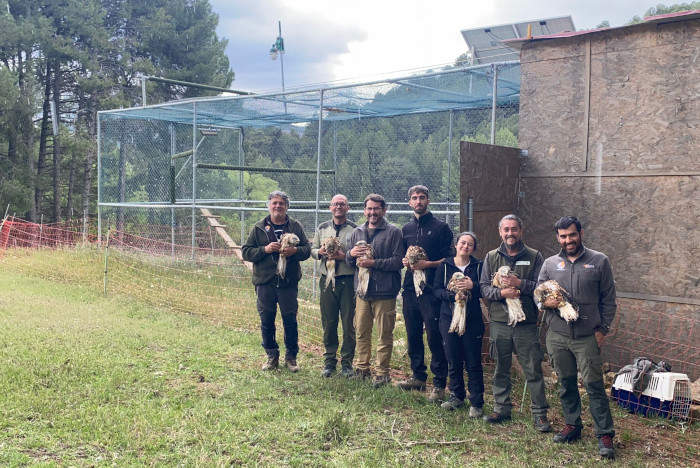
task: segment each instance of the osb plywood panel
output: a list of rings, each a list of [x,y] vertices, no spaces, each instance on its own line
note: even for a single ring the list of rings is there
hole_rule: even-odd
[[[584,113],[584,81],[582,71],[584,67],[582,55],[571,58],[537,62],[521,66],[521,83],[519,145],[523,149],[527,150],[530,156],[523,160],[522,172],[546,171],[551,172],[577,172],[582,165],[584,155],[583,151],[585,142],[583,138],[585,128]]]
[[[599,163],[603,165],[602,170],[611,171],[668,170],[677,171],[698,170],[698,160],[687,156],[700,154],[700,39],[691,44],[676,44],[592,56],[592,72],[589,146],[590,170],[597,170]]]
[[[466,209],[469,198],[473,198],[473,221],[474,231],[479,241],[479,250],[476,255],[482,258],[486,252],[500,245],[497,226],[500,219],[507,214],[514,213],[517,205],[517,195],[519,175],[519,149],[502,147],[469,142],[460,142],[460,183],[461,205],[466,208],[462,211],[460,223],[462,231],[467,229],[467,215]]]
[[[574,215],[583,222],[585,245],[608,254],[615,272],[618,290],[630,293],[700,299],[700,269],[697,262],[700,252],[697,233],[700,217],[700,176],[684,177],[591,178],[522,178],[521,187],[523,194],[518,211],[527,227],[527,242],[548,256],[559,251],[553,228],[554,224],[562,215]]]
[[[609,31],[563,40],[532,43],[523,49],[522,62],[520,145],[530,153],[523,166],[523,172],[577,172],[582,170],[625,171],[665,170],[672,171],[698,170],[697,156],[700,145],[700,82],[698,70],[700,63],[700,20],[668,24]],[[585,76],[587,72],[586,66],[585,45],[589,39],[591,43],[590,119],[586,121]]]

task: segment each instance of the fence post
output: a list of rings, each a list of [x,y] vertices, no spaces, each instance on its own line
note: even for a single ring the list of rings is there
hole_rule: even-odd
[[[109,226],[106,239],[105,249],[104,272],[103,289],[103,293],[106,298],[107,293],[108,277],[108,264],[109,242],[111,230]]]
[[[38,246],[40,249],[42,244],[43,226],[43,215],[42,213],[40,217],[39,236],[39,241]]]

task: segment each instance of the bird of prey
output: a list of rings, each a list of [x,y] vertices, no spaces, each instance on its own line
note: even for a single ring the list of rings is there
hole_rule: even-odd
[[[508,313],[508,325],[515,327],[517,323],[523,321],[526,317],[522,307],[522,304],[519,298],[506,298],[506,302]],[[503,280],[511,274],[511,270],[509,266],[505,265],[500,267],[493,277],[492,285],[501,289],[511,288]]]
[[[323,246],[326,252],[326,271],[327,269],[325,286],[326,290],[331,284],[334,291],[335,285],[335,269],[336,261],[333,257],[341,250],[341,244],[339,239],[334,236],[330,236],[323,241]]]
[[[455,272],[447,285],[447,289],[455,293],[455,303],[453,311],[453,315],[448,332],[457,332],[460,337],[464,334],[466,327],[466,317],[467,313],[466,308],[466,304],[471,295],[470,291],[467,289],[462,289],[458,286],[458,282],[464,279],[465,275],[460,272]]]
[[[366,295],[371,275],[371,271],[370,268],[364,267],[358,267],[358,285],[357,292],[358,296],[363,297]],[[368,247],[365,254],[359,258],[370,259],[374,259],[374,252],[371,245],[363,240],[361,240],[356,243],[356,246],[364,246]]]
[[[429,260],[423,248],[417,245],[407,247],[406,257],[409,267],[413,268],[414,265],[420,260]],[[424,270],[412,270],[413,276],[413,281],[415,292],[417,297],[421,295],[426,284],[426,276]]]
[[[579,317],[578,310],[578,306],[573,300],[572,296],[554,280],[548,280],[539,285],[534,291],[534,298],[540,309],[556,313],[567,322],[575,322]],[[556,300],[559,305],[556,309],[546,308],[544,305],[545,299],[552,298]]]
[[[296,234],[290,233],[286,233],[281,236],[280,240],[281,244],[281,251],[289,247],[293,247],[299,245],[300,240]],[[285,277],[287,264],[287,258],[280,251],[277,267],[277,273],[283,278]]]

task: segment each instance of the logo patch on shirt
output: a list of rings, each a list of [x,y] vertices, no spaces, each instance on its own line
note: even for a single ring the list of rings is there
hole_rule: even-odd
[[[586,269],[594,269],[595,267],[595,265],[589,264],[585,264],[582,266]]]
[[[560,261],[557,265],[557,270],[561,271],[565,270],[565,263],[564,261]]]
[[[267,225],[265,226],[265,230],[269,232],[270,231],[270,227],[271,226]]]
[[[521,265],[526,265],[528,266],[532,263],[529,261],[517,261],[515,264],[516,266]]]

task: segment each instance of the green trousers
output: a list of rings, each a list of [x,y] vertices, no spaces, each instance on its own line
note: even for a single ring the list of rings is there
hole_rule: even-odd
[[[335,288],[329,287],[325,288],[326,278],[324,274],[319,281],[321,318],[323,331],[324,357],[324,367],[330,367],[335,368],[337,364],[337,354],[339,346],[338,324],[342,324],[342,345],[340,349],[341,367],[346,368],[351,368],[355,353],[356,337],[354,322],[355,312],[355,303],[353,283],[353,276],[343,276],[336,278]]]
[[[501,322],[490,322],[490,334],[489,339],[491,356],[496,362],[492,386],[494,397],[494,411],[500,414],[509,415],[512,409],[512,404],[510,395],[512,386],[511,379],[512,353],[515,352],[525,375],[531,398],[531,412],[534,417],[546,416],[549,407],[545,393],[545,386],[541,364],[543,357],[537,326],[533,323],[518,324],[514,327]]]
[[[553,361],[560,383],[560,398],[566,424],[582,428],[581,411],[581,400],[577,383],[577,368],[581,372],[583,383],[589,399],[590,412],[594,423],[594,432],[596,436],[609,435],[614,435],[613,423],[607,395],[604,386],[602,366],[603,362],[601,353],[594,335],[574,339],[566,337],[550,329],[547,333],[546,341],[548,353]]]

